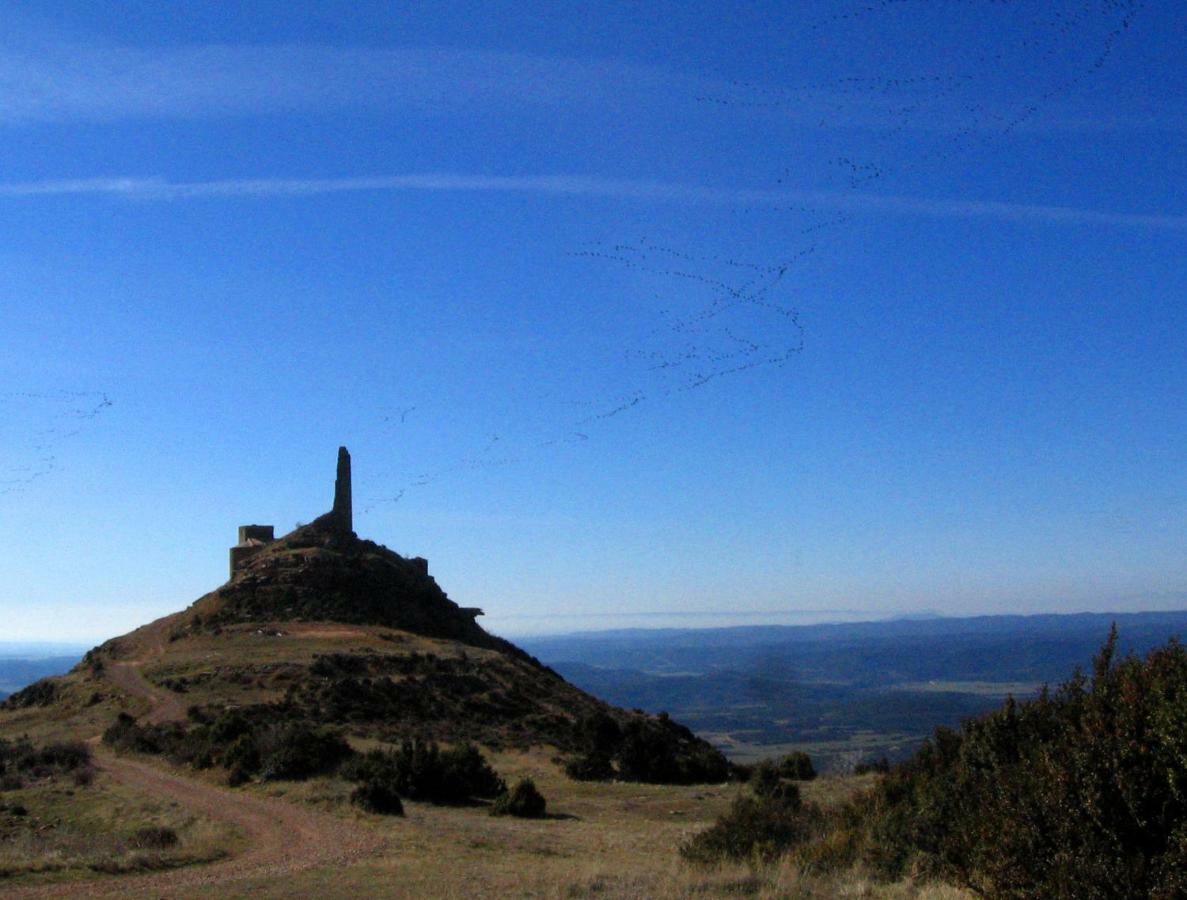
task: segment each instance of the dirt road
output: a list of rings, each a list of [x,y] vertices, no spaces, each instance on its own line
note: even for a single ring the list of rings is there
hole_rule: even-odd
[[[219,887],[231,889],[235,881],[251,878],[281,878],[302,870],[330,865],[346,865],[375,853],[383,842],[364,828],[334,816],[278,800],[217,787],[168,773],[149,764],[98,751],[95,759],[102,770],[123,783],[158,796],[167,797],[198,813],[232,823],[245,832],[250,847],[236,857],[214,863],[149,874],[98,878],[94,880],[20,889],[4,896],[18,898],[95,897],[163,897],[184,893],[217,894]]]
[[[219,887],[231,890],[235,881],[264,877],[280,878],[298,871],[330,865],[343,865],[376,853],[383,845],[382,840],[361,826],[316,810],[241,791],[221,788],[170,773],[145,762],[117,756],[103,748],[96,739],[91,741],[97,767],[121,783],[159,797],[167,797],[200,814],[234,824],[246,835],[249,849],[232,858],[213,863],[151,874],[110,877],[20,889],[4,895],[16,898],[83,897],[162,897],[185,893],[216,893]],[[184,718],[185,712],[177,696],[146,681],[139,668],[159,653],[165,642],[166,621],[148,626],[147,638],[140,658],[108,664],[105,675],[119,687],[151,704],[146,720],[156,723]]]
[[[156,620],[136,631],[139,647],[135,659],[108,662],[104,671],[105,677],[132,696],[139,697],[149,702],[149,710],[144,719],[153,724],[185,719],[185,709],[179,698],[172,691],[152,685],[143,675],[141,669],[144,664],[163,654],[175,615]]]

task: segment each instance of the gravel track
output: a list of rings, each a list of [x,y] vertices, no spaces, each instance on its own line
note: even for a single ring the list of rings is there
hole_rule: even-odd
[[[62,897],[164,897],[180,893],[219,894],[221,887],[231,891],[235,881],[264,878],[278,879],[302,870],[333,865],[346,865],[379,852],[384,841],[361,826],[329,814],[279,800],[215,786],[163,770],[149,763],[116,755],[100,746],[97,738],[92,740],[96,766],[118,782],[161,798],[166,797],[197,813],[235,825],[247,836],[248,848],[234,857],[212,863],[147,874],[113,876],[28,887],[4,893],[4,897],[23,898]],[[144,651],[140,659],[108,664],[104,674],[122,689],[149,702],[148,721],[157,723],[185,718],[183,706],[172,692],[156,687],[144,678],[139,666],[164,651],[168,622],[164,620],[146,628]]]

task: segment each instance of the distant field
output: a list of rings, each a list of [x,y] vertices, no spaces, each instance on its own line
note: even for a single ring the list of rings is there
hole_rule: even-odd
[[[1009,694],[1021,700],[1032,696],[1045,684],[1059,684],[1079,669],[1087,669],[1114,621],[1118,624],[1121,652],[1141,653],[1187,631],[1187,612],[911,620],[809,626],[607,632],[524,639],[523,646],[576,685],[617,705],[668,712],[738,761],[747,761],[796,749],[810,753],[818,768],[846,771],[857,761],[885,756],[893,760],[906,757],[939,726],[957,727],[964,719],[995,709]]]
[[[1042,683],[1026,682],[941,681],[929,681],[925,682],[908,682],[891,686],[895,691],[949,693],[966,694],[999,698],[1010,696],[1021,699],[1036,695],[1042,687]]]

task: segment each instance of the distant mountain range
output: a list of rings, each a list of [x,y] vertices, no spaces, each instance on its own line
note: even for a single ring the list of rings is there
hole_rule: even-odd
[[[737,758],[752,758],[792,748],[809,750],[822,764],[846,765],[861,756],[905,756],[939,725],[956,726],[962,719],[997,707],[1008,693],[1024,698],[1046,683],[1057,684],[1088,665],[1116,622],[1121,653],[1141,653],[1187,631],[1187,611],[1168,612],[900,619],[891,621],[795,626],[751,626],[716,629],[625,630],[520,639],[520,645],[580,687],[612,703],[653,712],[665,710]]]
[[[27,658],[10,656],[4,648],[0,647],[0,701],[8,695],[41,678],[64,673],[77,664],[82,655],[82,651],[72,655],[60,656],[49,656],[37,658]]]

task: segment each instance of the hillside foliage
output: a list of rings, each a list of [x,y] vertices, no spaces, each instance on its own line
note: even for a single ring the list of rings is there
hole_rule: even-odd
[[[994,712],[966,722],[959,731],[941,728],[910,760],[889,770],[872,790],[828,816],[793,816],[772,773],[755,774],[754,795],[743,797],[727,815],[683,849],[689,858],[705,861],[780,848],[816,871],[860,861],[889,880],[919,875],[962,884],[985,896],[1008,898],[1051,897],[1187,897],[1187,651],[1175,640],[1140,657],[1117,658],[1115,629],[1086,674],[1079,673],[1060,687],[1024,704],[1010,700]]]
[[[1025,704],[1009,701],[998,711],[968,723],[959,731],[941,730],[907,763],[892,770],[866,802],[868,858],[888,875],[923,869],[958,880],[991,896],[1174,897],[1187,895],[1187,650],[1174,641],[1144,658],[1115,659],[1115,630],[1095,660],[1090,677],[1079,673],[1057,690]]]
[[[721,783],[731,776],[731,767],[723,754],[663,713],[653,718],[637,714],[623,722],[605,713],[598,713],[579,720],[574,727],[574,741],[580,752],[566,763],[566,773],[574,779],[592,781],[616,778],[625,781],[672,784]]]

